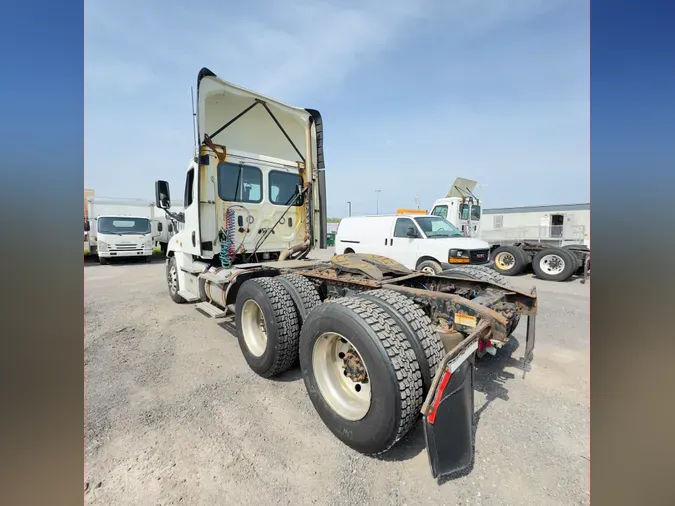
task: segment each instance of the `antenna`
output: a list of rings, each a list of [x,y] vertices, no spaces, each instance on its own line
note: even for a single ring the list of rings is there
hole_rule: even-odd
[[[194,98],[194,90],[191,86],[191,95],[192,117],[193,130],[194,142],[194,156],[198,156],[198,146],[199,144],[197,135],[196,116]]]
[[[418,210],[419,208],[420,210],[420,200],[419,193],[417,193],[414,200]]]

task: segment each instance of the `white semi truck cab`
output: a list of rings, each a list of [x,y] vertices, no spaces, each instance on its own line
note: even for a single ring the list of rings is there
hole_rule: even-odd
[[[463,178],[456,178],[456,179],[445,197],[435,201],[430,214],[444,218],[461,231],[466,237],[480,237],[481,201],[475,196],[473,192],[478,183],[475,181]]]

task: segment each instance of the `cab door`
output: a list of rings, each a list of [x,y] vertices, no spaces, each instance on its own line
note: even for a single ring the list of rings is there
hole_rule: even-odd
[[[389,239],[388,249],[389,253],[388,256],[409,268],[415,269],[418,257],[418,250],[420,241],[424,240],[420,230],[412,219],[406,217],[396,218]],[[414,236],[409,234],[411,228]]]

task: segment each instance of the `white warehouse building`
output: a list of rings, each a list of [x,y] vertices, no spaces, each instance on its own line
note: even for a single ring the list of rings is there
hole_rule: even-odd
[[[585,244],[590,247],[590,203],[573,204],[504,208],[484,209],[480,221],[480,237],[490,243],[539,242],[554,245],[577,244]]]

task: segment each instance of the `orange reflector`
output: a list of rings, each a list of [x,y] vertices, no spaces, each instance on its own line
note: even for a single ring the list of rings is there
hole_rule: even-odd
[[[437,412],[438,407],[441,401],[443,393],[452,375],[450,371],[446,370],[443,375],[439,383],[434,399],[431,410],[427,416],[428,422],[433,425],[435,421],[435,417]]]
[[[449,258],[449,263],[469,263],[469,259],[461,258]]]

